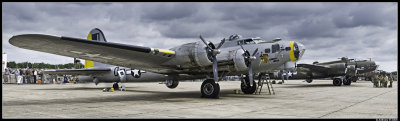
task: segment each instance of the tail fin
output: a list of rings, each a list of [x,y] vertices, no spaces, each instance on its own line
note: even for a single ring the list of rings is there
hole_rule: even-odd
[[[96,28],[92,29],[89,33],[87,37],[88,40],[94,40],[103,42],[107,42],[105,37],[103,33],[100,29]]]
[[[107,41],[103,33],[100,29],[96,28],[92,29],[89,33],[87,37],[87,40],[91,40],[103,42],[107,42]],[[101,63],[88,60],[85,60],[85,68],[93,67],[97,66],[95,67],[101,67],[112,66],[110,65]]]

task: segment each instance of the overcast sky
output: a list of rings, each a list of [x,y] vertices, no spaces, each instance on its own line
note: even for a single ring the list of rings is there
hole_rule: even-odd
[[[105,34],[107,41],[112,42],[168,49],[189,42],[199,41],[198,34],[215,43],[232,34],[239,34],[245,37],[260,37],[266,40],[271,40],[275,38],[280,38],[284,40],[297,41],[303,43],[307,49],[299,63],[306,63],[331,61],[344,56],[357,59],[366,59],[371,58],[381,67],[377,68],[387,71],[396,71],[398,59],[398,3],[392,3],[304,3],[202,3],[72,3],[6,3],[2,2],[2,51],[8,54],[8,61],[25,62],[42,62],[56,64],[73,63],[73,58],[24,49],[10,45],[8,41],[13,35],[26,34],[43,34],[84,38],[92,28],[100,28]]]

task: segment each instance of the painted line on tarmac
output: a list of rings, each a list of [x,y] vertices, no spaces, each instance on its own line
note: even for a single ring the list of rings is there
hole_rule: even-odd
[[[392,91],[397,91],[397,89],[393,89],[388,91],[387,91],[372,97],[361,101],[359,102],[357,102],[355,103],[340,109],[336,110],[337,111],[333,111],[331,112],[326,114],[319,117],[317,118],[321,118],[326,116],[340,111],[351,107],[357,104],[367,101],[382,95]]]

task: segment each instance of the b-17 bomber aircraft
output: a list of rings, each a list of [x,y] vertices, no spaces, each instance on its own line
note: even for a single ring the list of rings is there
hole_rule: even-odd
[[[129,81],[134,81],[152,75],[159,75],[155,78],[170,80],[170,88],[176,87],[179,80],[196,79],[200,79],[207,78],[203,82],[200,88],[202,97],[209,98],[219,98],[220,87],[218,82],[223,76],[243,75],[241,86],[242,91],[248,94],[254,93],[256,89],[256,84],[253,78],[255,74],[262,75],[271,72],[287,62],[296,62],[301,58],[305,51],[305,47],[301,43],[292,41],[281,41],[281,39],[276,39],[272,41],[266,41],[260,38],[243,38],[239,35],[232,35],[227,39],[222,39],[220,43],[216,44],[206,40],[199,34],[200,41],[188,43],[168,49],[163,49],[124,44],[107,42],[101,29],[94,28],[88,35],[87,39],[83,39],[68,37],[37,34],[29,34],[17,35],[10,38],[9,43],[17,47],[49,53],[88,60],[95,61],[91,63],[89,62],[84,65],[94,66],[86,69],[75,69],[75,73],[82,73],[86,72],[89,78],[92,78],[94,82],[103,82],[112,81],[117,82],[126,81],[127,79],[119,78],[117,73],[127,75],[127,70],[132,76]],[[96,67],[95,63],[102,63],[115,66]],[[64,73],[69,70],[55,70],[55,73]],[[110,80],[101,77],[114,77]],[[147,80],[152,81],[152,79]]]
[[[295,71],[298,73],[290,75],[289,76],[288,78],[293,79],[306,79],[307,82],[310,83],[312,82],[312,79],[325,78],[333,78],[333,85],[337,86],[346,85],[351,85],[351,82],[356,82],[358,77],[357,78],[357,74],[359,74],[374,71],[377,67],[377,66],[374,61],[368,60],[360,60],[348,59],[347,57],[343,57],[339,59],[341,60],[319,63],[317,61],[312,64],[297,64],[296,67]]]

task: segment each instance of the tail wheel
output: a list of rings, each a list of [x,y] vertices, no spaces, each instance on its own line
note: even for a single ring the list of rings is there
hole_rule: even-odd
[[[336,79],[333,79],[333,85],[336,86],[341,86],[342,82],[342,79],[338,78],[334,78]]]
[[[216,82],[212,79],[208,79],[206,80],[202,83],[201,88],[202,97],[209,98],[219,98],[220,87],[218,83],[214,83]]]
[[[247,76],[244,81],[246,84],[246,86],[243,82],[243,80],[241,84],[241,89],[243,93],[248,94],[253,94],[256,90],[256,84],[254,80],[253,81],[253,86],[250,86],[250,82],[248,78],[248,76]]]

